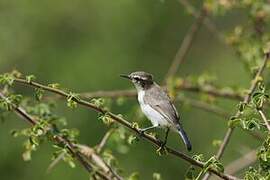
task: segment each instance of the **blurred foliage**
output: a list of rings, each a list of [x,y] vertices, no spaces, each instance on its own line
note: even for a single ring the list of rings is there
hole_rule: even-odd
[[[143,179],[173,179],[184,176],[188,179],[199,179],[210,167],[222,172],[228,163],[239,157],[250,149],[258,149],[257,153],[258,163],[246,170],[237,174],[246,179],[269,179],[270,156],[268,136],[263,143],[253,139],[241,130],[260,133],[267,136],[268,132],[257,111],[262,108],[268,116],[270,111],[262,105],[269,103],[269,79],[261,77],[249,103],[238,103],[203,93],[193,94],[176,90],[185,80],[195,87],[208,89],[214,86],[223,91],[241,94],[245,94],[251,79],[262,62],[265,54],[269,52],[269,28],[270,6],[267,0],[205,0],[202,5],[207,11],[209,17],[225,35],[223,42],[218,41],[206,28],[202,28],[189,53],[176,76],[171,78],[168,87],[169,93],[172,97],[185,96],[218,106],[232,114],[237,110],[241,112],[240,116],[233,116],[228,119],[189,106],[177,107],[181,115],[181,119],[193,143],[194,150],[190,155],[205,165],[202,170],[187,164],[163,153],[155,153],[152,148],[138,137],[113,121],[110,116],[98,114],[78,107],[77,100],[83,98],[76,92],[87,92],[105,89],[109,90],[131,88],[128,83],[118,78],[118,74],[134,71],[139,69],[153,73],[156,81],[161,82],[190,25],[194,19],[178,1],[170,0],[159,1],[155,0],[121,0],[114,2],[100,0],[84,1],[80,0],[76,1],[16,1],[0,0],[0,42],[0,81],[2,92],[9,95],[0,99],[1,127],[0,135],[1,147],[0,174],[1,179],[53,179],[86,179],[89,175],[81,168],[75,168],[76,162],[65,146],[56,143],[50,144],[51,137],[57,134],[68,139],[72,142],[87,144],[91,147],[97,146],[104,134],[111,129],[115,129],[100,153],[105,162],[114,168],[116,172],[130,180]],[[147,126],[148,122],[140,112],[136,101],[123,97],[115,99],[106,99],[102,98],[88,100],[95,105],[117,113],[134,124],[135,128]],[[13,83],[15,78],[23,78],[30,83],[35,81],[42,82],[52,88],[65,90],[68,94],[66,102],[39,88],[32,90]],[[221,162],[213,155],[218,147],[228,126],[237,128]],[[11,113],[19,104],[32,116],[39,120],[34,127],[26,127],[24,123]],[[63,160],[74,169],[67,171],[67,167],[61,163],[49,174],[45,173],[50,161],[58,158],[63,153]],[[184,150],[177,135],[171,134],[168,143],[177,149]],[[164,133],[161,129],[151,135],[162,138]],[[201,2],[193,0],[191,3],[198,9],[202,6]],[[20,153],[24,161],[30,161],[26,163],[21,162]],[[12,136],[7,136],[10,131]]]

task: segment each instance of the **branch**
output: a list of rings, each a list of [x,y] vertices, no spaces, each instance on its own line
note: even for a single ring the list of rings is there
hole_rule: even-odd
[[[270,133],[270,126],[269,122],[266,117],[266,116],[262,110],[260,108],[258,111],[264,122],[269,132],[267,133]]]
[[[116,129],[110,129],[105,135],[102,140],[100,144],[98,144],[98,147],[94,149],[86,145],[78,144],[74,145],[80,150],[78,151],[86,157],[87,157],[89,161],[90,161],[100,169],[107,174],[108,174],[117,180],[123,180],[123,178],[114,171],[112,167],[105,162],[99,155],[101,150],[110,136],[114,131]],[[47,170],[47,172],[50,172],[56,165],[58,163],[64,158],[66,152],[63,152],[50,164]]]
[[[260,67],[251,83],[251,85],[248,91],[248,93],[245,97],[243,101],[244,104],[248,104],[250,101],[252,95],[256,89],[258,83],[261,76],[263,72],[266,67],[267,63],[269,59],[269,54],[266,54],[264,59]],[[227,146],[229,142],[231,137],[234,130],[234,127],[229,127],[227,131],[223,140],[223,142],[220,147],[216,155],[217,159],[220,159],[224,153],[225,149]],[[204,176],[203,180],[208,180],[211,175],[212,174],[208,173]],[[235,115],[235,117],[239,117],[241,114],[240,110],[239,109]]]
[[[193,84],[186,80],[185,80],[180,84],[176,85],[176,90],[183,90],[193,92],[199,92],[214,96],[219,97],[227,98],[230,99],[235,100],[239,100],[243,99],[243,95],[241,93],[225,90],[227,89],[220,89],[212,85],[208,85],[200,86],[193,85]]]
[[[115,130],[115,128],[111,128],[111,129],[107,131],[105,135],[103,137],[101,141],[96,147],[97,148],[95,148],[97,153],[100,153],[104,147],[108,140],[114,132]]]
[[[228,165],[225,168],[225,172],[231,174],[235,174],[245,168],[256,162],[256,150],[253,150],[245,154],[241,157],[232,162]]]
[[[56,157],[58,158],[56,158],[52,161],[48,167],[46,172],[49,173],[50,173],[55,166],[62,160],[63,160],[63,159],[65,156],[66,152],[62,152],[61,154]]]
[[[193,43],[196,36],[207,13],[205,9],[203,8],[202,8],[199,15],[196,18],[194,23],[193,23],[185,36],[183,41],[175,56],[169,69],[165,77],[165,81],[167,81],[169,77],[171,77],[175,75],[180,65],[184,60],[190,49],[192,44]]]
[[[112,176],[116,179],[119,180],[123,180],[123,178],[114,171],[112,167],[105,162],[100,156],[96,150],[86,145],[78,144],[77,146],[80,150],[80,152],[86,156],[89,160],[93,161],[95,165],[96,165],[103,170],[106,174],[110,174]]]
[[[93,98],[109,98],[128,97],[133,98],[137,96],[137,92],[133,90],[118,90],[114,91],[104,91],[90,92],[80,93],[80,95],[86,98],[92,99]],[[206,111],[211,112],[223,117],[229,117],[229,113],[226,112],[222,109],[217,106],[213,105],[197,100],[189,98],[183,97],[179,97],[178,95],[175,100],[180,102],[185,103],[197,108],[202,109]]]
[[[180,102],[189,104],[194,107],[197,108],[201,109],[205,111],[211,112],[226,119],[231,115],[225,111],[217,106],[213,105],[197,100],[184,97],[179,97],[179,95],[176,99],[177,102],[179,100]],[[137,92],[133,90],[117,90],[115,91],[103,91],[91,92],[81,93],[80,95],[84,97],[92,99],[93,98],[103,98],[107,97],[111,98],[126,97],[133,97],[133,98],[137,96]],[[252,136],[256,139],[258,140],[262,140],[264,139],[260,134],[256,132],[244,131]],[[240,98],[240,93],[239,96]]]
[[[178,100],[182,102],[182,103],[186,103],[189,104],[194,107],[199,108],[201,109],[215,114],[226,119],[228,119],[229,116],[230,118],[230,114],[219,107],[214,105],[211,105],[202,101],[200,101],[188,98],[182,97],[177,97],[176,100]],[[264,137],[259,133],[258,132],[244,131],[245,132],[252,136],[254,138],[261,141],[262,140],[264,140]]]
[[[102,90],[94,92],[87,92],[81,93],[79,94],[90,99],[95,98],[101,98],[99,97],[107,98],[111,98],[128,97],[132,97],[132,98],[137,96],[137,94],[136,90],[132,89],[133,90],[112,90],[104,91]]]
[[[57,143],[62,144],[64,144],[72,155],[73,155],[84,168],[88,173],[91,173],[92,171],[92,167],[88,162],[83,159],[85,158],[81,156],[81,154],[76,151],[76,147],[67,139],[63,137],[58,135],[54,135],[52,140]],[[33,126],[38,124],[37,120],[26,112],[22,107],[17,106],[13,104],[11,104],[13,108],[13,111],[16,113],[30,124]],[[106,180],[109,180],[105,175],[98,171],[96,172],[99,177]],[[3,95],[0,91],[0,98],[7,100],[7,99],[4,94]]]
[[[124,126],[143,138],[152,144],[157,147],[160,147],[162,144],[162,142],[154,137],[146,133],[143,133],[126,120],[110,112],[91,103],[81,99],[77,98],[73,98],[73,101],[77,102],[79,104],[88,108],[90,108],[104,115],[108,116],[120,124]],[[43,89],[44,90],[49,91],[53,93],[55,93],[66,98],[69,97],[69,94],[61,90],[50,87],[31,81],[30,82],[23,79],[17,79],[17,78],[13,80],[15,81],[13,82],[23,84],[25,85]],[[182,159],[186,161],[195,166],[202,168],[204,167],[204,163],[195,160],[182,152],[178,151],[175,150],[170,147],[167,146],[165,147],[168,153],[174,156]],[[237,178],[220,172],[212,168],[211,167],[208,171],[215,174],[221,178],[227,180],[233,180],[237,179]]]
[[[183,80],[182,82],[176,85],[175,84],[175,89],[179,91],[181,90],[189,92],[199,93],[203,93],[211,95],[217,97],[227,98],[233,100],[241,100],[245,97],[242,94],[242,93],[230,91],[226,90],[227,89],[218,88],[212,85],[207,85],[203,86],[195,85],[187,80]],[[138,96],[136,90],[116,90],[112,91],[101,91],[93,92],[81,93],[81,95],[86,96],[89,98],[106,97],[110,98],[127,97],[134,97]],[[16,79],[17,83],[24,79]],[[166,86],[161,87],[165,90],[166,90]]]
[[[224,43],[225,37],[221,32],[220,34],[220,32],[214,23],[207,17],[205,17],[202,22],[205,26],[212,34],[216,35],[217,38],[223,43]],[[189,2],[191,1],[185,0],[178,0],[180,4],[182,4],[187,10],[190,14],[196,18],[198,18],[200,15],[193,5]]]
[[[177,97],[176,100],[178,100],[184,104],[188,104],[192,106],[203,110],[209,112],[213,113],[224,118],[227,118],[231,115],[225,111],[221,108],[215,105],[212,105],[205,102],[189,98],[183,97]]]

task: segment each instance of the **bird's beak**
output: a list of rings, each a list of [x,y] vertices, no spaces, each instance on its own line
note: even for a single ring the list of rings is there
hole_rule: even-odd
[[[122,75],[119,76],[130,80],[131,79],[129,75],[120,74]]]

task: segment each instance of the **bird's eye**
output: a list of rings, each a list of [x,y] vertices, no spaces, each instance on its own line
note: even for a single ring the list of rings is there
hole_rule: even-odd
[[[137,81],[140,81],[140,78],[137,77],[133,78]]]

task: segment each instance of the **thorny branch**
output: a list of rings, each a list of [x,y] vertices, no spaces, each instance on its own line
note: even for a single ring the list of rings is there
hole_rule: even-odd
[[[176,99],[175,100],[192,106],[197,108],[202,109],[206,111],[211,112],[218,115],[222,117],[229,117],[229,113],[228,113],[222,109],[217,106],[209,104],[205,102],[189,98],[185,97],[176,97]],[[133,98],[137,96],[136,91],[130,90],[117,90],[115,91],[102,91],[92,92],[80,93],[81,96],[91,99],[94,98],[111,98],[128,97]]]
[[[264,122],[269,132],[267,133],[270,133],[270,126],[269,121],[266,117],[266,116],[262,110],[260,108],[258,111]]]
[[[77,146],[82,154],[84,155],[91,161],[101,169],[107,174],[108,174],[113,178],[117,179],[118,180],[123,180],[123,178],[107,163],[101,158],[98,151],[97,150],[90,147],[86,145],[84,145],[78,144]]]
[[[166,79],[173,76],[176,73],[179,66],[184,60],[202,23],[221,40],[224,42],[224,36],[220,33],[215,25],[206,15],[207,9],[202,8],[199,14],[196,10],[187,0],[178,0],[196,19],[184,39],[176,55],[166,76]],[[110,171],[116,179],[123,179],[114,172],[112,168],[105,163],[102,158],[98,155],[101,151],[109,137],[115,129],[112,129],[107,132],[98,146],[94,149],[90,147],[83,145],[72,144],[66,139],[60,136],[56,136],[54,140],[57,142],[66,144],[70,152],[82,165],[88,172],[92,172],[92,165],[86,161],[82,155],[85,155],[89,159],[97,163],[106,174],[98,171],[96,172],[99,177],[103,179],[109,179],[111,178],[105,175]],[[265,67],[267,59],[267,56],[252,82],[249,92],[245,97],[240,93],[230,92],[211,86],[204,87],[196,86],[186,81],[176,87],[177,90],[181,89],[182,90],[194,92],[200,92],[219,97],[229,98],[235,100],[240,100],[244,99],[242,103],[248,103],[258,83],[258,77],[260,77]],[[141,132],[124,119],[95,105],[84,100],[73,98],[77,103],[95,110],[96,111],[110,116],[114,120],[130,129],[156,146],[160,146],[162,142],[148,134],[141,134]],[[226,167],[226,173],[233,174],[243,168],[248,164],[254,162],[256,158],[254,150],[250,152]],[[100,91],[92,93],[83,93],[90,98],[101,97],[110,97],[114,98],[121,97],[132,97],[136,96],[136,91],[132,90],[122,90],[118,91]],[[178,100],[183,101],[194,106],[227,118],[228,117],[228,113],[221,109],[203,102],[185,98],[178,97]],[[63,97],[68,97],[67,93],[61,90],[42,85],[34,82],[28,82],[22,79],[15,79],[15,82],[37,87],[57,94]],[[195,160],[183,153],[170,148],[171,147],[166,147],[168,152],[173,155],[181,158],[196,166],[203,168],[203,163]],[[229,127],[227,132],[216,156],[219,160],[224,152],[228,144],[234,129],[233,127]],[[25,110],[20,107],[14,105],[14,111],[33,126],[37,123],[36,119],[27,114]],[[213,169],[210,169],[203,179],[206,180],[210,177],[210,172],[224,179],[237,179],[237,178],[217,171]],[[258,109],[258,112],[263,120],[270,133],[270,125],[268,120],[262,109]],[[0,91],[0,98],[5,98],[5,97]],[[238,111],[234,116],[239,116],[240,112]],[[75,149],[76,147],[80,149],[80,153]]]
[[[256,89],[258,83],[261,76],[263,72],[266,67],[267,63],[269,59],[269,54],[266,54],[264,59],[260,67],[251,83],[251,85],[248,91],[248,93],[244,98],[243,102],[244,104],[248,104],[250,100],[252,95]],[[234,127],[229,127],[225,135],[222,143],[216,155],[216,156],[219,160],[222,156],[229,142],[231,137],[234,130]],[[208,180],[211,175],[212,174],[208,173],[204,176],[203,180]],[[241,114],[240,110],[239,109],[235,115],[235,117],[239,117]]]
[[[96,147],[97,148],[95,148],[97,153],[100,153],[104,147],[108,140],[115,131],[117,129],[114,128],[112,128],[105,133],[107,134],[105,134],[100,142]]]
[[[187,80],[184,80],[180,83],[175,85],[175,90],[180,91],[180,90],[185,91],[199,93],[203,93],[214,96],[219,97],[225,98],[233,100],[242,100],[244,97],[242,93],[229,90],[225,88],[219,88],[212,85],[205,85],[203,86],[195,85],[191,82]],[[138,95],[137,94],[136,90],[115,90],[111,91],[100,91],[83,93],[81,94],[90,98],[107,97],[111,98],[126,97],[135,97]],[[166,86],[163,86],[163,89],[166,90]]]
[[[185,36],[183,41],[174,58],[168,71],[166,76],[165,77],[165,81],[169,79],[167,78],[174,76],[176,73],[180,65],[184,60],[189,51],[194,40],[196,36],[196,35],[200,28],[203,21],[207,14],[206,10],[203,7],[198,17],[196,17],[196,19]]]
[[[196,108],[198,108],[208,112],[211,112],[226,119],[231,115],[225,111],[217,106],[206,103],[205,102],[189,98],[177,96],[175,100],[178,101],[182,102],[182,103],[190,105]],[[103,91],[91,92],[81,93],[80,95],[82,96],[90,99],[95,98],[104,98],[109,97],[109,98],[128,97],[133,97],[133,98],[137,96],[136,91],[130,90],[116,90],[114,91]],[[255,132],[245,131],[256,139],[262,140],[263,138],[259,133]]]
[[[126,120],[102,108],[96,106],[96,105],[82,99],[75,98],[72,100],[76,102],[79,104],[88,108],[90,108],[100,113],[108,116],[115,121],[119,123],[129,129],[149,142],[151,142],[154,146],[159,147],[162,145],[162,142],[154,137],[146,133],[143,133]],[[29,83],[27,80],[15,78],[14,82],[29,86],[30,86],[38,88],[55,93],[66,98],[69,97],[69,94],[59,89],[57,89],[31,81]],[[202,168],[204,167],[204,163],[195,160],[189,156],[182,152],[175,150],[170,147],[167,146],[165,147],[168,153],[184,160],[195,166]],[[218,176],[223,179],[229,180],[233,180],[237,179],[237,178],[220,172],[214,169],[210,168],[208,171],[217,175]]]
[[[88,173],[91,173],[93,169],[91,164],[87,162],[83,156],[76,150],[76,145],[72,143],[67,139],[59,135],[54,135],[53,137],[53,141],[60,144],[64,144],[72,155],[77,159],[79,163],[83,166]],[[32,126],[37,125],[38,123],[38,121],[33,117],[26,112],[22,107],[11,104],[13,107],[14,112],[16,113]],[[101,172],[97,171],[96,171],[96,175],[101,178],[106,180],[110,180],[111,179]],[[6,99],[6,97],[1,91],[0,93],[0,98],[2,99]]]
[[[214,23],[207,17],[205,17],[202,23],[203,23],[208,30],[215,35],[216,35],[217,38],[223,43],[224,43],[225,38],[223,34],[221,33],[220,32]],[[200,13],[198,13],[198,9],[197,11],[190,2],[191,1],[185,0],[178,0],[180,4],[182,4],[189,13],[196,18],[198,18],[200,15]]]
[[[256,152],[257,154],[256,150],[251,150],[251,151],[245,154],[241,157],[238,159],[237,159],[229,164],[225,167],[225,172],[231,174],[235,174],[240,171],[247,167],[256,162],[257,157],[256,156]]]

